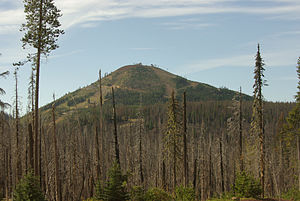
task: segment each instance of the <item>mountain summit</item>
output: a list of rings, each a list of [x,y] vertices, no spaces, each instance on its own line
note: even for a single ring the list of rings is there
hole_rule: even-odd
[[[111,87],[115,87],[115,95],[117,104],[132,105],[139,105],[140,101],[144,105],[166,102],[173,89],[179,98],[179,100],[185,90],[187,94],[187,100],[192,102],[213,100],[214,101],[231,100],[237,92],[224,88],[218,88],[202,83],[191,81],[177,75],[168,72],[152,65],[148,66],[140,64],[130,65],[122,67],[115,71],[107,75],[102,78],[102,87],[104,102],[111,99]],[[56,101],[56,107],[61,111],[73,110],[71,108],[85,108],[94,103],[98,104],[99,100],[99,82],[97,81],[86,87],[81,88],[71,93],[65,95]],[[43,111],[50,109],[51,105],[50,103],[42,108]],[[251,96],[244,95],[245,100],[250,100]]]

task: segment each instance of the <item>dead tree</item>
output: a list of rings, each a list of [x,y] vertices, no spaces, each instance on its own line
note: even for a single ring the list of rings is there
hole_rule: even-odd
[[[117,131],[116,112],[115,101],[114,90],[112,86],[112,96],[113,110],[113,114],[114,130],[114,139],[115,149],[115,153],[116,161],[119,165],[121,168],[120,163],[119,149],[118,138]]]
[[[183,141],[184,147],[183,153],[184,175],[184,185],[187,186],[188,184],[188,170],[187,153],[187,130],[186,113],[186,92],[184,92],[183,95]]]
[[[61,184],[59,170],[59,156],[57,144],[56,129],[55,111],[55,98],[53,94],[54,101],[52,105],[52,111],[53,129],[53,137],[54,147],[55,171],[55,185],[56,201],[62,201],[61,196],[62,198],[61,189]]]

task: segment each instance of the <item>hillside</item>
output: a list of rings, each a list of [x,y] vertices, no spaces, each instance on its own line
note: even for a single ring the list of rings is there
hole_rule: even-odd
[[[122,67],[102,78],[102,83],[104,102],[111,99],[111,87],[115,87],[115,95],[117,104],[132,105],[139,105],[141,100],[143,105],[147,105],[157,103],[163,103],[167,101],[173,89],[177,95],[177,98],[181,99],[182,94],[185,90],[187,94],[187,100],[193,102],[213,100],[223,101],[224,100],[231,100],[236,93],[237,92],[224,88],[218,88],[202,83],[191,81],[153,66],[147,66],[139,64],[135,65],[130,65]],[[57,100],[56,101],[56,107],[60,114],[70,113],[74,108],[81,109],[87,108],[99,102],[99,82],[97,81],[88,86],[67,94]],[[48,111],[51,107],[52,103],[51,103],[41,108],[42,112]],[[244,95],[244,100],[250,100],[251,96]]]

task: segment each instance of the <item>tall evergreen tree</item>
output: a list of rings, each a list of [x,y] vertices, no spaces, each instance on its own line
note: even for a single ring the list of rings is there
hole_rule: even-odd
[[[175,98],[174,91],[173,91],[171,95],[171,96],[168,107],[168,116],[167,129],[165,133],[164,142],[164,147],[165,151],[167,154],[167,160],[172,167],[173,184],[173,188],[174,190],[177,185],[177,177],[179,164],[180,160],[182,157],[182,118],[178,103]]]
[[[289,145],[290,145],[292,141],[296,141],[297,152],[298,158],[298,187],[300,191],[300,56],[298,59],[297,73],[298,75],[298,87],[297,85],[298,91],[296,97],[295,95],[296,101],[296,105],[289,113],[287,118],[286,119],[286,124],[284,125],[284,129],[283,131],[285,136],[285,140],[287,140]]]
[[[100,181],[98,184],[96,188],[96,198],[97,200],[110,201],[125,201],[129,199],[129,195],[126,190],[127,175],[123,175],[121,171],[121,169],[118,162],[114,162],[114,163],[112,167],[109,171],[109,180],[104,187],[102,187]]]
[[[26,15],[26,23],[22,24],[21,31],[26,32],[21,40],[23,43],[23,49],[27,46],[33,47],[36,51],[36,53],[28,55],[28,60],[33,61],[36,66],[36,74],[35,99],[35,121],[34,125],[35,143],[35,158],[34,169],[36,175],[38,172],[38,131],[39,123],[38,114],[39,88],[40,66],[41,56],[49,56],[50,52],[58,48],[57,41],[59,36],[65,32],[59,28],[61,25],[58,19],[62,16],[59,9],[54,5],[54,0],[24,0],[24,11]]]
[[[267,84],[265,84],[264,75],[263,73],[265,69],[264,68],[264,63],[262,58],[260,54],[260,47],[258,43],[258,48],[256,56],[255,68],[254,73],[254,79],[255,81],[253,86],[254,90],[254,98],[253,105],[251,128],[253,133],[258,135],[259,139],[259,145],[260,155],[259,159],[260,163],[260,180],[262,188],[262,197],[264,197],[264,193],[265,171],[265,163],[264,159],[265,155],[264,140],[264,129],[263,106],[263,102],[262,87]]]

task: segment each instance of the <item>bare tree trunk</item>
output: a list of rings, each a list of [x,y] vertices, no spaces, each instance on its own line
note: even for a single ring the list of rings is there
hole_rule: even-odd
[[[114,91],[113,86],[112,89],[112,93],[113,109],[114,125],[114,130],[115,146],[116,162],[120,165],[119,147],[118,140],[117,129],[116,114],[115,102]]]
[[[197,176],[197,160],[195,157],[194,161],[194,165],[193,178],[193,186],[195,192],[196,190]]]
[[[140,181],[142,186],[144,186],[144,181],[143,168],[142,153],[142,121],[140,118],[139,127],[139,165]]]
[[[184,185],[187,186],[188,184],[188,170],[187,153],[187,129],[186,112],[186,92],[184,92],[183,95],[183,133],[184,131],[183,136],[184,149],[183,152],[184,152],[183,155],[184,171]]]
[[[243,120],[242,111],[242,90],[240,86],[240,94],[238,95],[240,95],[239,99],[240,97],[239,104],[239,143],[240,159],[240,170],[241,172],[244,171],[243,153],[243,132],[242,134],[243,130],[242,125]]]
[[[213,175],[212,170],[213,172],[212,167],[212,140],[210,134],[209,137],[210,138],[209,141],[209,197],[211,198],[213,195],[213,188],[212,173]]]
[[[99,148],[98,133],[97,127],[95,124],[95,141],[96,157],[96,180],[99,180],[100,178],[100,155]]]
[[[297,144],[298,158],[298,183],[299,187],[298,185],[299,192],[300,190],[300,137],[298,134],[297,139]]]
[[[219,146],[220,162],[220,166],[221,182],[221,193],[224,193],[225,190],[224,185],[224,176],[223,161],[223,156],[222,143],[222,139],[220,136],[219,142]]]
[[[34,169],[35,175],[39,176],[38,173],[39,166],[38,155],[38,134],[39,128],[38,130],[39,124],[39,117],[38,112],[39,106],[38,108],[39,96],[39,85],[40,65],[41,50],[42,30],[42,26],[43,4],[43,0],[40,0],[39,17],[38,37],[38,42],[36,66],[36,78],[35,97],[35,116],[34,114],[35,120],[35,125],[34,123],[35,129],[35,133],[34,131],[35,137],[35,154]]]
[[[40,120],[39,133],[39,137],[40,135],[39,140],[39,171],[40,179],[39,177],[40,181],[41,188],[42,186],[42,178],[43,180],[42,175],[43,177],[42,170],[42,152],[41,148],[42,144],[41,141],[42,143],[42,126],[41,117],[41,113],[40,116]]]
[[[100,117],[99,128],[99,132],[101,139],[101,149],[103,153],[103,142],[104,138],[103,133],[103,102],[102,87],[102,83],[101,70],[99,70],[99,99],[100,103],[99,106],[100,114],[99,112]],[[97,179],[100,179],[100,173],[101,169],[100,164],[100,153],[99,148],[98,148],[97,148],[99,152],[99,160],[97,165],[99,165],[99,175],[97,175]],[[97,138],[98,146],[99,147],[99,135]],[[104,162],[104,156],[103,154],[102,161],[103,159],[102,165]],[[103,173],[103,168],[102,171]]]
[[[29,169],[32,169],[34,165],[33,150],[33,137],[32,126],[30,122],[28,125],[29,142],[29,162],[30,166]]]
[[[165,191],[167,186],[166,181],[166,171],[165,162],[163,159],[162,168],[162,186]]]
[[[16,131],[15,135],[16,141],[16,183],[18,183],[18,182],[21,177],[22,172],[21,167],[20,154],[19,137],[19,115],[18,98],[18,81],[17,72],[18,68],[16,68],[14,73],[15,77],[15,112],[15,117],[16,123],[15,121]]]
[[[53,139],[54,145],[55,169],[55,181],[56,201],[62,201],[61,196],[61,186],[59,170],[59,155],[57,146],[56,131],[55,113],[55,100],[52,105],[52,110],[53,128]]]

